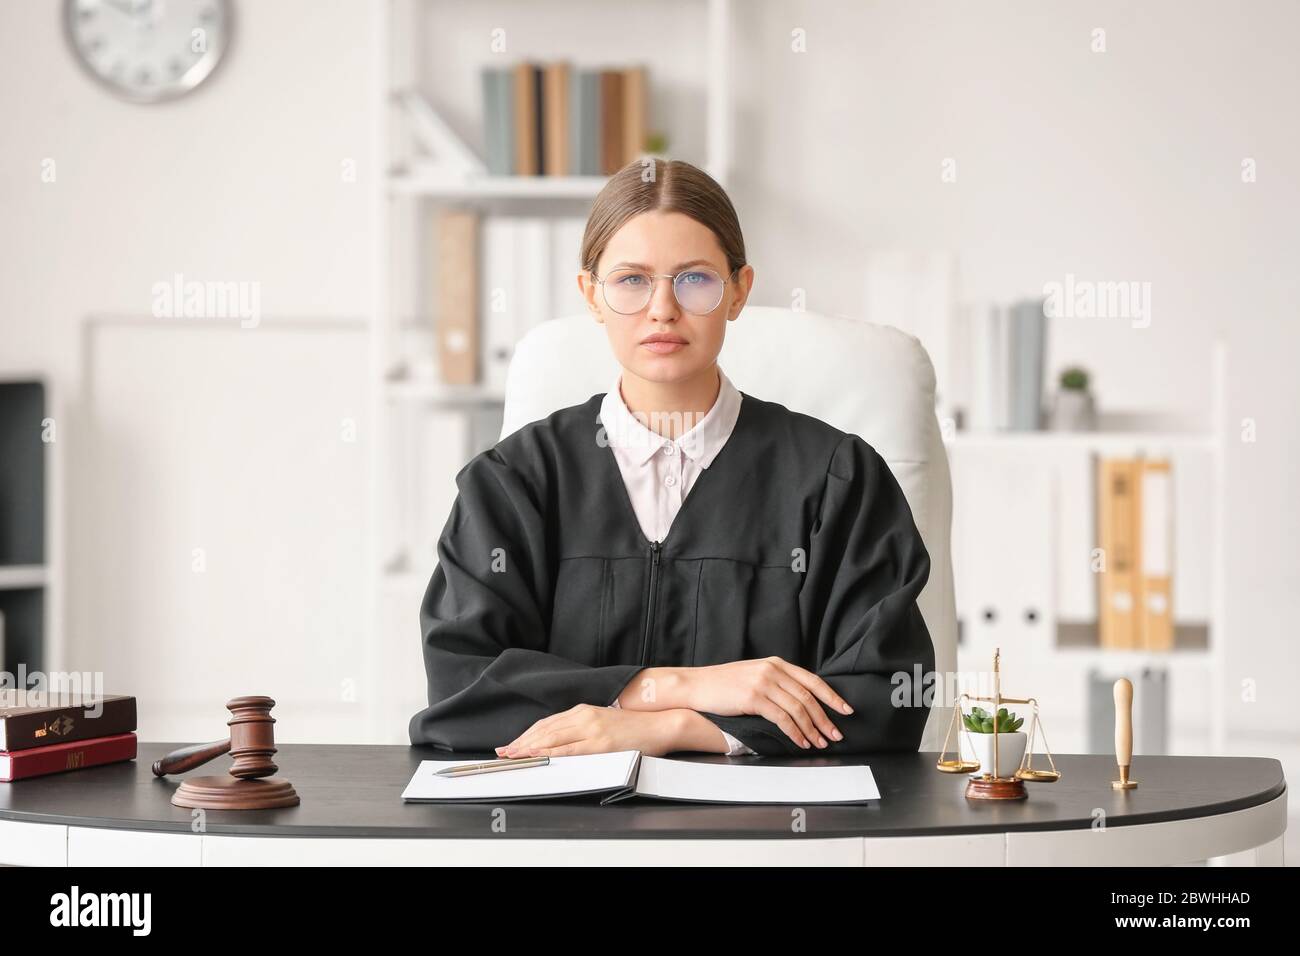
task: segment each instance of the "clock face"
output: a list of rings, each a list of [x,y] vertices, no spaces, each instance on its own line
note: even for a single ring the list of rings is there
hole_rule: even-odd
[[[153,102],[173,98],[194,89],[212,72],[228,44],[232,18],[228,0],[64,0],[65,31],[75,54],[90,74],[120,95],[137,102]]]

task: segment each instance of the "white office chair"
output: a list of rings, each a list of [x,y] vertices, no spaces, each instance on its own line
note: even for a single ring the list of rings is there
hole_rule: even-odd
[[[719,364],[738,389],[816,417],[863,438],[884,457],[903,490],[931,559],[931,574],[918,602],[934,644],[939,675],[956,673],[957,642],[951,547],[952,488],[948,461],[935,414],[935,376],[929,356],[916,338],[892,327],[781,308],[749,306],[728,326]],[[604,329],[587,314],[548,321],[529,331],[517,345],[508,371],[502,437],[561,408],[582,402],[612,385],[619,368],[609,349]],[[952,710],[935,705],[928,719],[920,750],[940,750]]]

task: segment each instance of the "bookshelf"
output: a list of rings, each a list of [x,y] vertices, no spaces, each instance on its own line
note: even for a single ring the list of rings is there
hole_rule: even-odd
[[[1133,432],[1111,431],[1085,432],[1043,432],[959,432],[944,443],[950,451],[995,451],[1011,449],[1033,450],[1047,454],[1065,450],[1086,450],[1109,454],[1121,454],[1144,449],[1159,450],[1213,450],[1217,439],[1207,432]]]
[[[1225,523],[1227,493],[1226,456],[1229,439],[1227,409],[1227,349],[1222,339],[1212,343],[1207,420],[1189,427],[1125,430],[1113,428],[1092,432],[1017,431],[954,432],[944,436],[955,484],[966,472],[1001,461],[1032,459],[1046,469],[1075,467],[1083,455],[1133,455],[1172,456],[1178,468],[1192,463],[1207,466],[1210,494],[1206,528],[1208,545],[1203,552],[1209,565],[1206,621],[1175,620],[1175,647],[1169,651],[1134,650],[1103,648],[1097,642],[1097,622],[1076,620],[1057,614],[1059,569],[1054,563],[1048,574],[1052,589],[1042,607],[1041,636],[1029,649],[1039,667],[1055,668],[1057,673],[1082,675],[1091,670],[1125,670],[1132,678],[1145,669],[1159,669],[1205,683],[1209,719],[1206,734],[1212,754],[1226,754],[1226,594]],[[970,619],[984,603],[984,595],[958,603],[958,617],[964,620],[960,654],[980,660],[992,653],[992,637],[971,639]],[[1051,512],[1057,519],[1046,531],[1052,562],[1059,560],[1061,500],[1055,500]],[[1158,414],[1137,417],[1141,420],[1161,420]],[[1175,590],[1179,588],[1179,569],[1175,564]]]
[[[30,672],[63,669],[61,523],[59,418],[47,380],[41,375],[0,378],[0,619],[0,669],[14,675],[20,662]]]
[[[402,102],[415,90],[433,110],[421,129],[449,129],[471,142],[480,133],[483,113],[478,70],[525,60],[544,62],[566,60],[580,68],[612,68],[637,62],[648,66],[648,128],[669,135],[669,155],[696,163],[727,187],[733,156],[732,48],[735,26],[731,0],[676,0],[665,7],[572,0],[545,10],[535,4],[508,4],[487,14],[446,0],[383,0],[375,5],[374,28],[381,52],[373,80],[377,113],[373,167],[385,172],[374,181],[374,293],[368,366],[371,385],[371,526],[367,538],[367,566],[370,570],[368,618],[385,641],[372,641],[361,672],[366,687],[385,695],[366,709],[373,739],[399,741],[393,732],[424,700],[404,698],[406,685],[389,693],[394,666],[410,671],[416,657],[416,608],[436,558],[411,531],[419,510],[427,527],[430,511],[451,506],[435,500],[469,456],[497,441],[505,398],[501,387],[445,384],[436,374],[427,236],[421,233],[434,209],[467,207],[485,214],[558,219],[584,217],[605,182],[605,176],[493,176],[453,161],[484,159],[461,153],[443,165],[421,156],[419,118],[414,122]],[[435,421],[463,439],[442,444],[437,476],[411,453]],[[686,12],[701,27],[666,55],[659,42],[665,17]],[[489,29],[505,28],[509,51],[503,56],[489,52]],[[596,41],[588,31],[599,15],[607,27]]]
[[[476,199],[563,199],[592,200],[605,184],[605,177],[576,176],[560,177],[541,176],[479,177],[450,180],[430,175],[427,170],[398,170],[389,177],[388,185],[391,195],[445,199],[471,200]]]

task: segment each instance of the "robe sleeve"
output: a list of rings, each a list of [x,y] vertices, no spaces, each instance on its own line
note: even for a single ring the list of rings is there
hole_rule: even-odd
[[[762,755],[805,755],[917,750],[931,703],[924,686],[934,669],[934,646],[916,600],[929,576],[930,560],[903,492],[884,459],[858,435],[848,434],[838,443],[828,468],[819,514],[811,530],[807,567],[799,596],[803,660],[793,662],[819,675],[851,705],[855,712],[849,716],[822,705],[844,738],[824,748],[800,748],[776,725],[760,715],[704,715]]]
[[[512,740],[540,719],[582,703],[609,705],[642,666],[636,665],[593,667],[548,652],[550,604],[554,586],[553,566],[548,557],[546,522],[527,481],[493,448],[475,457],[457,476],[458,494],[437,546],[438,561],[421,603],[420,622],[429,706],[412,716],[408,726],[411,743],[458,751],[489,751]]]

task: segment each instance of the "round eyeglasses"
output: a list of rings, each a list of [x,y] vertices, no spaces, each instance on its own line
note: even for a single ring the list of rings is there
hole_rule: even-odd
[[[658,275],[631,268],[620,268],[611,271],[602,279],[592,272],[592,276],[601,287],[604,299],[609,308],[618,314],[629,315],[638,313],[649,304],[656,278],[667,278],[671,280],[675,297],[681,308],[688,313],[699,315],[711,313],[721,302],[726,284],[735,272],[724,279],[714,268],[696,266],[673,275]]]

